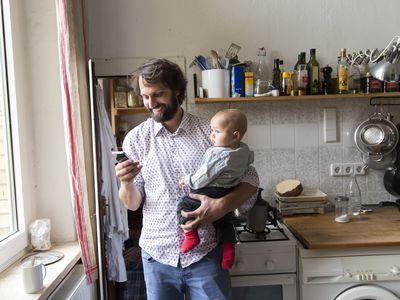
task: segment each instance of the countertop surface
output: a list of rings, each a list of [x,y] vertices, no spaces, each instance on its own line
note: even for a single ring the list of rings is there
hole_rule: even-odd
[[[36,293],[28,294],[24,293],[22,282],[22,274],[20,260],[16,262],[0,274],[0,300],[13,300],[17,299],[20,300],[24,299],[29,300],[36,300],[47,299],[50,295],[76,263],[77,263],[81,256],[80,246],[79,246],[78,242],[68,242],[66,243],[60,243],[52,245],[52,250],[62,252],[64,256],[62,259],[57,262],[50,264],[46,266],[47,272],[44,281],[44,288]],[[30,253],[26,255],[32,254]]]
[[[346,248],[369,247],[400,246],[400,213],[398,209],[394,207],[372,207],[373,212],[368,212],[359,216],[353,217],[346,223],[337,223],[333,212],[323,214],[301,215],[285,217],[283,221],[289,229],[303,245],[307,249],[323,249]]]

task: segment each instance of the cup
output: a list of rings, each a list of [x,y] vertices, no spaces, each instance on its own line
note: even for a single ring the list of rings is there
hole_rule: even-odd
[[[208,70],[202,70],[202,87],[206,90],[207,94],[207,98],[227,98],[231,96],[229,92],[230,88],[230,74],[228,70],[224,69],[210,69]]]
[[[46,275],[46,268],[44,264],[39,260],[32,259],[34,260],[25,261],[22,265],[22,271],[23,285],[25,293],[34,293],[40,291],[43,287],[43,281]]]
[[[340,223],[344,223],[349,221],[348,210],[348,204],[349,200],[348,197],[342,196],[338,196],[336,197],[335,198],[335,221]]]

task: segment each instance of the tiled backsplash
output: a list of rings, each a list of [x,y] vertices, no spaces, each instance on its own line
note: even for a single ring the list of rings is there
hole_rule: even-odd
[[[338,194],[343,194],[350,178],[346,177],[330,177],[330,163],[362,162],[361,156],[353,140],[354,131],[361,122],[368,118],[375,109],[369,103],[369,99],[337,99],[331,100],[274,101],[258,103],[254,102],[244,103],[225,103],[195,104],[190,102],[187,106],[187,110],[192,113],[209,119],[216,111],[226,108],[237,108],[243,110],[248,116],[248,131],[245,136],[244,140],[255,153],[255,161],[254,165],[260,175],[260,186],[264,188],[263,197],[271,202],[275,185],[283,179],[296,178],[300,180],[305,187],[318,188],[328,194],[330,201]],[[358,176],[357,178],[362,194],[362,200],[364,204],[374,204],[384,200],[393,200],[393,197],[385,189],[383,182],[384,171],[368,169],[366,176]],[[325,143],[323,139],[323,108],[337,108],[337,142],[331,143]],[[400,120],[400,106],[385,106],[384,110],[389,112],[394,116],[393,121],[396,125]]]

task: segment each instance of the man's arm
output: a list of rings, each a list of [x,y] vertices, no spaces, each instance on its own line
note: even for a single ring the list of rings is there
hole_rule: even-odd
[[[135,211],[140,207],[143,197],[143,196],[136,186],[134,182],[134,178],[138,175],[142,167],[139,162],[136,162],[131,160],[127,160],[117,164],[115,167],[116,174],[120,181],[121,185],[119,191],[119,196],[121,200],[124,204],[126,208]]]
[[[194,219],[181,226],[184,230],[191,230],[197,228],[199,225],[211,223],[217,220],[229,212],[230,212],[239,207],[257,193],[257,187],[247,182],[242,182],[230,193],[218,199],[211,198],[204,195],[194,194],[190,194],[191,198],[201,201],[201,204],[199,208],[192,212],[182,212],[182,216],[190,219],[194,217]]]

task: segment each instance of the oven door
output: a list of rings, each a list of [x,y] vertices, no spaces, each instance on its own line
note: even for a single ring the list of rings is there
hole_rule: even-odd
[[[231,276],[233,300],[261,300],[265,299],[272,300],[297,300],[297,283],[296,274],[278,274],[274,275],[262,275],[240,276]]]

